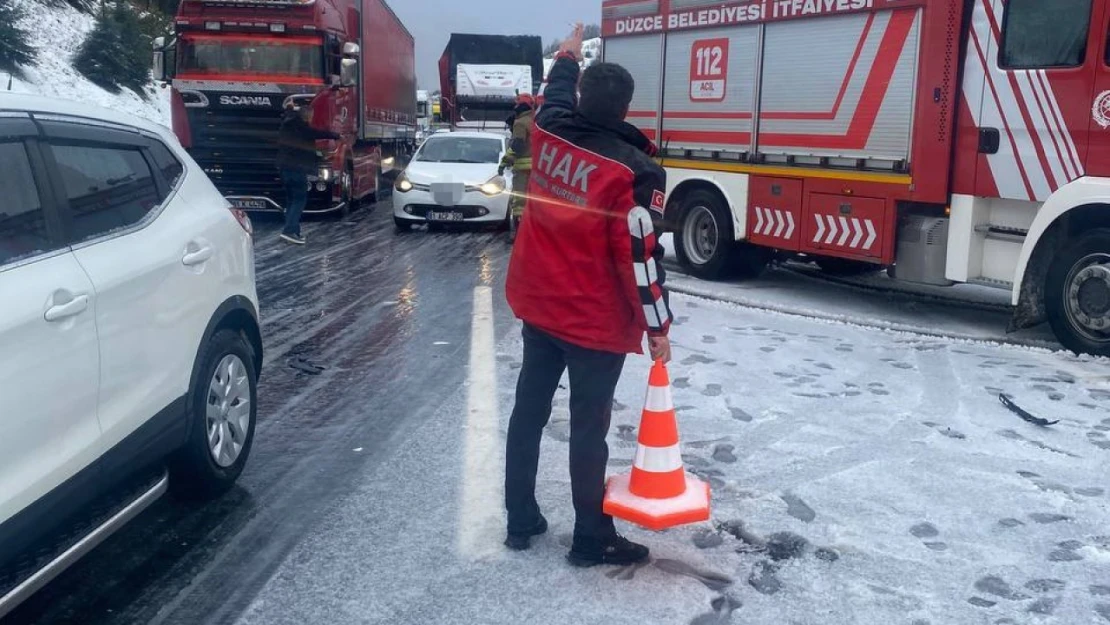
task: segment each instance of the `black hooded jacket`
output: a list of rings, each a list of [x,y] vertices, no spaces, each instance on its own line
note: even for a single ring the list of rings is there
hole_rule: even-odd
[[[305,122],[300,112],[288,108],[283,115],[278,140],[279,148],[277,163],[278,168],[282,170],[288,170],[311,174],[316,172],[319,164],[316,149],[315,141],[323,139],[339,139],[340,136],[329,131],[315,129]]]

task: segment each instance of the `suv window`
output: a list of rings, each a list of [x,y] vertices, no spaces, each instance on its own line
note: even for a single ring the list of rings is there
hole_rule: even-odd
[[[0,266],[31,256],[57,249],[61,246],[52,241],[48,233],[44,211],[42,207],[26,150],[22,142],[0,142],[0,187],[4,194],[4,200],[0,205]]]
[[[173,188],[183,175],[184,171],[184,167],[167,147],[158,141],[152,139],[150,152],[156,168],[161,171],[168,187]]]
[[[1010,69],[1064,67],[1073,67],[1082,65],[1085,59],[1091,13],[1091,0],[1010,0],[1006,5],[999,62],[1001,67]]]
[[[73,220],[73,241],[78,243],[138,224],[154,209],[158,207],[164,198],[157,189],[152,172],[142,152],[136,147],[53,144],[52,150],[61,175]]]

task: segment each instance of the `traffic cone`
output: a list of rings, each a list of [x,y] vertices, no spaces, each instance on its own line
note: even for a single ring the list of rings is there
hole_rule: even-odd
[[[611,477],[608,481],[603,508],[605,513],[655,531],[675,526],[709,520],[710,486],[686,472],[683,467],[679,442],[676,418],[668,372],[662,361],[656,361],[652,369],[639,431],[637,453],[630,473]]]

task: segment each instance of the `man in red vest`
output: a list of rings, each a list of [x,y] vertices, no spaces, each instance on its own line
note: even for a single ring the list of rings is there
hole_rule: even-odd
[[[602,63],[591,66],[580,77],[581,25],[558,53],[532,135],[532,168],[527,205],[509,267],[506,294],[515,315],[523,320],[524,356],[508,433],[505,490],[508,525],[507,547],[527,550],[531,538],[548,530],[534,494],[542,432],[551,414],[553,396],[564,372],[568,370],[570,389],[570,468],[576,520],[573,545],[567,559],[574,565],[631,564],[648,558],[648,549],[620,537],[602,508],[608,455],[607,438],[615,389],[628,353],[641,353],[645,331],[652,359],[670,360],[668,331],[672,318],[664,288],[663,249],[659,242],[664,205],[665,171],[654,161],[655,147],[639,130],[625,121],[635,87],[631,75],[619,65]]]

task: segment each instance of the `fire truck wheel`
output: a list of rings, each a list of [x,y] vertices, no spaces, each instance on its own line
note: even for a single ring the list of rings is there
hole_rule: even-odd
[[[875,264],[859,261],[838,258],[826,257],[816,259],[816,263],[823,273],[835,276],[855,276],[879,271],[881,267]]]
[[[736,244],[731,216],[727,207],[718,195],[706,190],[695,190],[685,196],[680,206],[679,229],[675,236],[676,255],[684,269],[692,275],[704,279],[714,279],[733,276],[746,277],[756,277],[767,264],[769,258],[764,251],[746,244]]]
[[[1045,303],[1048,320],[1058,340],[1067,348],[1075,352],[1106,356],[1110,356],[1110,229],[1094,229],[1069,242],[1066,248],[1057,255],[1049,269],[1046,282]]]
[[[353,164],[347,163],[341,176],[341,197],[342,207],[340,211],[340,216],[346,219],[356,207],[356,201],[353,194],[353,186],[354,182],[353,171]]]

